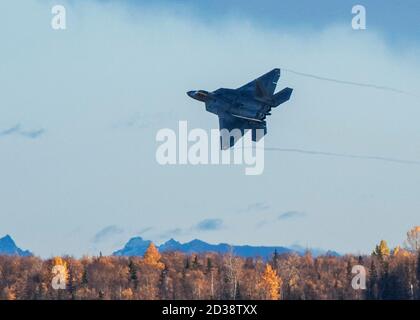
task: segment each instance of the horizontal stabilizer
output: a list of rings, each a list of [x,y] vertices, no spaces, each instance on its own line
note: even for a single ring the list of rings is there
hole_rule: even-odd
[[[267,132],[266,122],[264,121],[260,122],[247,120],[242,118],[240,118],[227,114],[219,114],[219,124],[221,132],[221,149],[225,150],[235,145],[236,142],[250,129],[252,133],[252,141],[256,142],[260,140]],[[236,134],[239,133],[239,135]]]
[[[293,89],[287,87],[287,88],[284,89],[275,94],[272,99],[273,101],[273,107],[276,107],[281,104],[289,100],[293,91]]]

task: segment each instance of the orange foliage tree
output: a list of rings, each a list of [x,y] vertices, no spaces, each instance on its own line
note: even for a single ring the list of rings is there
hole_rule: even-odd
[[[264,299],[271,300],[278,300],[280,297],[280,291],[282,283],[282,282],[281,278],[277,275],[276,271],[272,269],[271,265],[267,264],[261,278],[260,282],[260,286],[262,293]]]
[[[164,269],[164,265],[161,261],[160,263],[161,256],[158,250],[155,245],[151,242],[144,255],[144,262],[148,265],[156,268],[161,270]]]

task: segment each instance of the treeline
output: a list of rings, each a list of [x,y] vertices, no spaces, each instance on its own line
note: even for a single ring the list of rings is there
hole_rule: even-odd
[[[267,262],[260,258],[242,258],[230,253],[224,255],[212,253],[187,255],[179,252],[167,252],[160,254],[152,243],[143,257],[118,257],[110,256],[88,257],[77,259],[70,257],[61,257],[45,260],[35,257],[22,257],[0,256],[0,299],[249,299],[420,299],[420,227],[416,227],[407,234],[406,249],[398,247],[390,251],[385,241],[381,241],[371,255],[365,256],[348,255],[339,257],[331,256],[312,257],[309,252],[302,256],[294,254],[274,254]],[[364,272],[353,273],[356,265],[363,266],[366,273],[365,284],[361,278]],[[352,284],[355,277],[359,277],[359,289],[355,289]],[[57,289],[57,283],[63,285],[61,289]]]

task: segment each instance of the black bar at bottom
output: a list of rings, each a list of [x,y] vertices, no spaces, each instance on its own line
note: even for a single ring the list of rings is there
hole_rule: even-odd
[[[91,315],[96,318],[102,316],[120,319],[123,315],[132,319],[244,319],[271,319],[284,318],[286,315],[296,317],[307,315],[314,316],[324,316],[329,315],[337,319],[344,315],[357,316],[371,312],[376,316],[383,314],[388,317],[393,316],[401,317],[404,313],[418,312],[420,305],[420,301],[249,301],[207,301],[199,300],[191,301],[187,300],[171,301],[162,300],[158,301],[99,301],[95,300],[85,301],[34,301],[0,301],[0,313],[6,312],[15,316],[22,315],[28,313],[32,316],[56,316],[61,314],[74,319],[81,319]]]

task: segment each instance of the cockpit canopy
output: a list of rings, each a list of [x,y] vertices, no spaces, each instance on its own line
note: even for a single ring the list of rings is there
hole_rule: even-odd
[[[197,100],[204,102],[208,99],[209,92],[204,90],[197,90],[195,91],[189,91],[188,94],[191,97]]]

